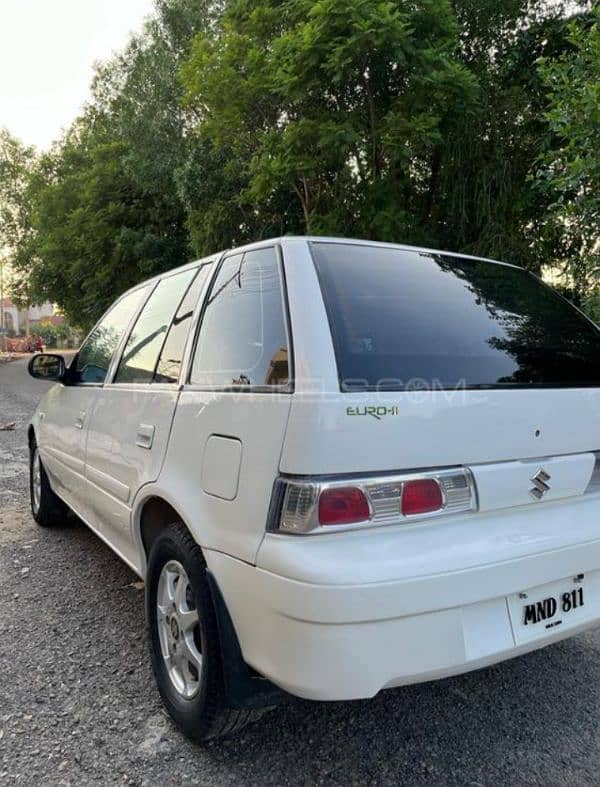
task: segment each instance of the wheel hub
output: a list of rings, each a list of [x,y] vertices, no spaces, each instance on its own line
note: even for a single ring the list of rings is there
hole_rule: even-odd
[[[39,511],[41,503],[42,484],[41,467],[41,462],[38,450],[36,447],[35,449],[32,461],[32,506],[35,514]]]
[[[192,699],[200,689],[202,669],[202,656],[201,637],[198,613],[195,606],[194,596],[188,576],[182,564],[174,559],[164,565],[159,578],[156,603],[157,611],[157,625],[162,655],[166,671],[176,691],[185,699]]]

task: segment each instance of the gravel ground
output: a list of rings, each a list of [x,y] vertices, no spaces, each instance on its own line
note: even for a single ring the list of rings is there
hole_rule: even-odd
[[[600,633],[587,634],[534,654],[462,677],[386,692],[369,702],[319,704],[298,701],[275,711],[236,738],[197,748],[182,738],[164,714],[151,676],[144,629],[143,588],[129,569],[76,519],[51,532],[35,527],[26,503],[27,470],[26,423],[45,386],[28,378],[22,361],[0,366],[0,421],[16,420],[15,432],[0,432],[0,785],[107,785],[118,784],[157,785],[320,784],[537,785],[598,784],[600,771]]]

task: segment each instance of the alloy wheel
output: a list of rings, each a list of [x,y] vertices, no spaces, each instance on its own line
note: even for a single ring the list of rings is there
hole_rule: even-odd
[[[32,506],[35,514],[39,511],[41,503],[42,485],[42,475],[41,462],[38,449],[35,447],[32,462],[32,466],[31,470],[32,476],[31,484],[32,494]]]
[[[169,677],[178,694],[187,699],[195,697],[201,687],[202,657],[201,638],[198,613],[188,576],[182,564],[173,559],[163,566],[159,579],[157,597],[157,623],[162,655]]]

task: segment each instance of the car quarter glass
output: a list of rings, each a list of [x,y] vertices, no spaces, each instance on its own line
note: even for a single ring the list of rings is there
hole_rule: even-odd
[[[194,385],[223,388],[232,387],[274,387],[287,385],[289,381],[289,357],[282,294],[282,286],[275,248],[266,248],[231,256],[225,259],[208,295],[193,362],[190,381]]]
[[[523,269],[492,262],[416,250],[337,243],[315,243],[311,246],[323,290],[343,389],[378,388],[383,389],[561,385],[587,386],[600,384],[600,331],[560,296]]]
[[[100,384],[104,382],[113,356],[128,325],[147,292],[149,288],[143,287],[137,289],[121,298],[100,321],[82,346],[77,355],[72,373],[75,382]]]
[[[173,320],[161,352],[153,381],[160,383],[174,383],[178,381],[185,348],[187,342],[193,315],[200,295],[214,267],[214,263],[208,263],[201,268],[190,286]]]
[[[127,341],[114,381],[116,383],[149,383],[153,380],[160,352],[164,344],[166,335],[174,315],[187,289],[198,269],[190,269],[178,274],[169,276],[158,283],[138,317]]]

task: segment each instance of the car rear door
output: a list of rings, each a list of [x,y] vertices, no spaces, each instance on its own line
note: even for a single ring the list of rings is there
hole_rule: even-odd
[[[90,489],[90,502],[95,526],[124,558],[134,565],[138,559],[131,540],[130,517],[132,500],[141,486],[156,479],[160,471],[179,394],[179,373],[193,313],[201,292],[207,281],[213,265],[212,260],[202,265],[186,268],[163,277],[156,285],[134,323],[112,377],[98,394],[91,417],[87,440],[85,473]]]

